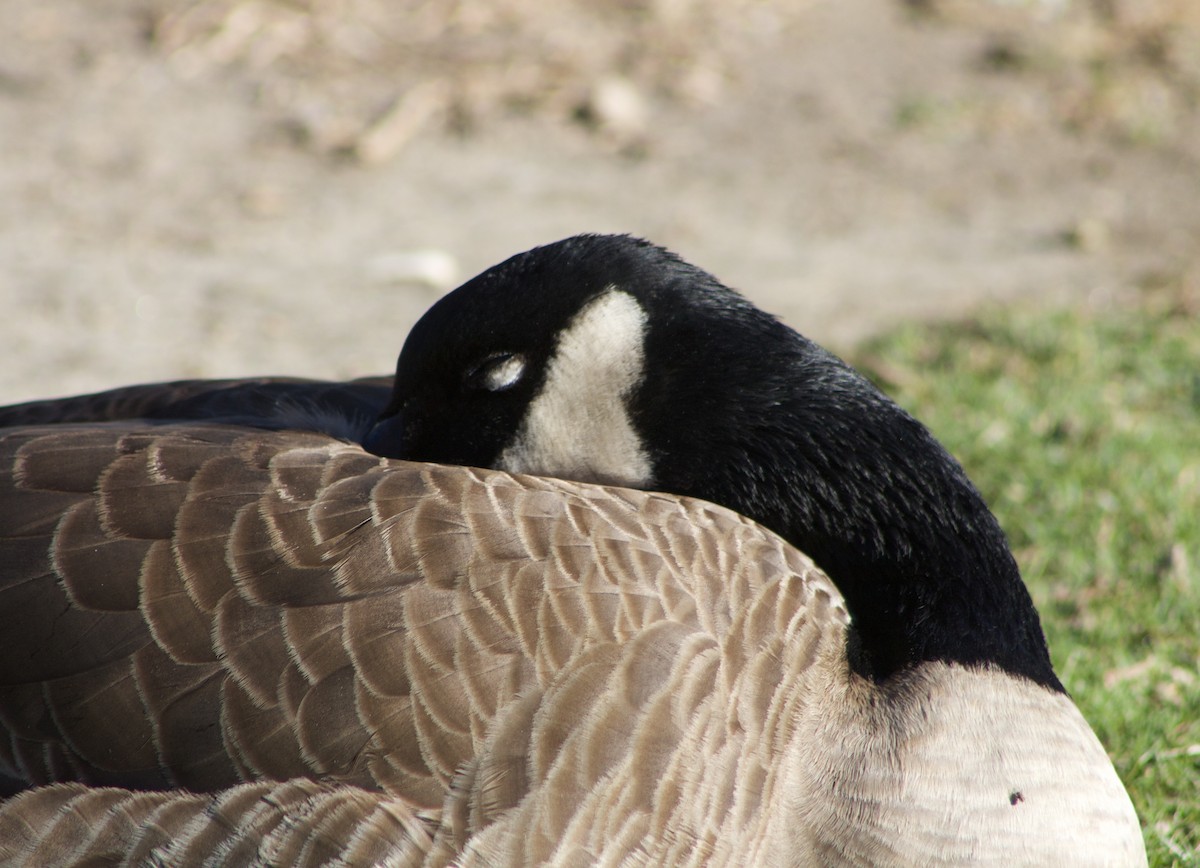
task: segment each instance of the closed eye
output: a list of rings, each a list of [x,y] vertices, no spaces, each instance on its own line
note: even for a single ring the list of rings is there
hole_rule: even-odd
[[[466,379],[468,385],[494,392],[503,391],[517,384],[523,376],[526,368],[526,360],[523,355],[515,353],[499,353],[486,359],[469,372]]]

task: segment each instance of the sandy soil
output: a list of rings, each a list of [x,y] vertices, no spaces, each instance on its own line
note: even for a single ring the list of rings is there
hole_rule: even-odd
[[[1192,0],[998,3],[882,0],[585,2],[424,3],[413,0],[344,0],[340,2],[0,0],[0,300],[0,403],[166,378],[275,373],[337,378],[389,370],[409,325],[442,290],[514,252],[579,231],[626,231],[650,237],[708,268],[804,332],[839,349],[907,317],[958,317],[989,303],[1025,299],[1106,305],[1163,282],[1200,280],[1200,17]]]

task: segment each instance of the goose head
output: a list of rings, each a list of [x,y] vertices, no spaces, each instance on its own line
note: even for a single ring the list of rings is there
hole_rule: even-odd
[[[709,274],[661,248],[629,236],[583,235],[524,252],[482,273],[437,302],[414,327],[399,356],[392,399],[365,441],[365,448],[382,456],[468,465],[663,491],[718,502],[771,528],[813,558],[842,591],[854,621],[846,653],[855,671],[878,681],[927,661],[1000,669],[1060,692],[1035,609],[997,521],[962,469],[929,431],[850,366],[758,308]]]

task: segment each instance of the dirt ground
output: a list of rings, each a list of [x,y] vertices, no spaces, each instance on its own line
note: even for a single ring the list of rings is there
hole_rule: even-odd
[[[39,0],[0,0],[0,300],[0,403],[168,378],[280,373],[338,378],[389,370],[410,324],[444,289],[514,252],[581,231],[626,231],[672,247],[811,336],[838,349],[905,318],[960,316],[988,304],[1016,299],[1107,305],[1167,283],[1200,280],[1200,10],[1194,0],[778,0],[609,0],[602,2],[355,0]]]

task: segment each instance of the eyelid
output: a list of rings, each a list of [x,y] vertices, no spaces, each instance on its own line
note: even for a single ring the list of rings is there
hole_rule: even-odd
[[[526,360],[522,354],[503,352],[489,357],[474,368],[468,375],[468,381],[477,386],[493,392],[503,391],[519,382],[525,372]]]

